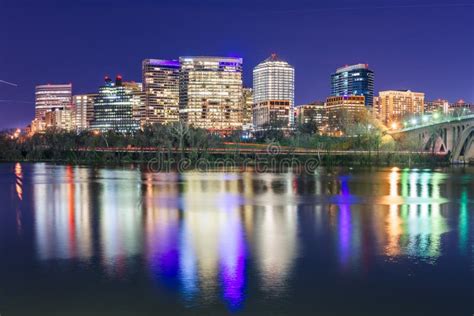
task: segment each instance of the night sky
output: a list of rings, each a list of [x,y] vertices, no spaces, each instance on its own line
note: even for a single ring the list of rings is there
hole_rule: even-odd
[[[61,1],[57,0],[0,0],[0,80],[16,83],[17,87],[0,82],[0,129],[27,125],[34,115],[34,85],[48,83],[73,83],[73,93],[95,92],[106,74],[122,74],[125,80],[141,81],[141,60],[147,58],[171,59],[189,55],[237,56],[244,58],[244,84],[251,87],[253,67],[274,51],[296,68],[296,104],[324,99],[330,92],[330,74],[344,64],[367,63],[375,73],[375,90],[394,89],[408,89],[425,92],[427,99],[446,98],[451,101],[462,99],[474,102],[474,3],[470,0],[351,0],[340,1],[294,0],[289,1],[237,0],[91,0]]]

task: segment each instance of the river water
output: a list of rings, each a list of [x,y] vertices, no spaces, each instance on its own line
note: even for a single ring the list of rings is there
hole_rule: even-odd
[[[0,312],[2,316],[25,315],[217,315],[235,314],[250,315],[473,315],[474,308],[474,168],[421,169],[376,168],[372,169],[353,168],[318,169],[315,174],[234,172],[153,173],[140,166],[102,167],[14,163],[0,165]]]

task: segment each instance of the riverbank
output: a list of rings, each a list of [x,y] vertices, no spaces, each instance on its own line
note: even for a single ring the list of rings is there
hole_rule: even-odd
[[[246,166],[267,169],[313,169],[319,166],[375,166],[384,167],[388,166],[407,167],[415,167],[426,166],[431,167],[452,165],[446,155],[434,155],[426,153],[392,152],[345,152],[341,151],[333,152],[328,151],[315,154],[296,154],[292,152],[263,153],[251,152],[216,153],[204,151],[178,153],[168,151],[146,152],[114,151],[88,150],[90,151],[80,151],[54,152],[46,151],[32,155],[19,156],[14,159],[0,159],[1,162],[43,162],[63,164],[63,163],[92,165],[111,164],[127,164],[132,163],[149,165],[151,169],[161,170],[166,169],[176,169],[188,170],[198,169],[207,170],[224,167],[229,168],[241,168]]]

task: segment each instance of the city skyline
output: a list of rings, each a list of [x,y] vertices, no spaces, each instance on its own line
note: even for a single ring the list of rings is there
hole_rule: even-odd
[[[346,64],[367,63],[376,74],[375,91],[406,89],[425,92],[427,100],[445,98],[453,102],[459,99],[473,102],[472,56],[474,44],[468,40],[472,4],[454,4],[443,1],[400,2],[381,6],[373,1],[364,1],[355,5],[345,2],[335,4],[315,3],[299,0],[291,4],[274,3],[271,9],[266,8],[264,1],[218,4],[212,1],[203,1],[200,9],[191,1],[183,1],[178,4],[167,2],[157,4],[144,0],[136,2],[133,6],[123,1],[101,1],[94,6],[87,2],[59,6],[57,1],[42,1],[41,5],[22,0],[3,4],[0,33],[8,40],[0,61],[2,72],[0,79],[17,85],[0,84],[0,129],[27,125],[34,113],[34,86],[46,83],[73,83],[73,94],[96,93],[104,75],[122,74],[127,80],[141,81],[141,61],[148,58],[174,59],[185,55],[236,56],[244,58],[243,75],[244,86],[252,87],[252,69],[274,51],[296,68],[295,101],[297,105],[325,99],[330,93],[330,73]],[[154,7],[164,16],[151,31],[138,32],[126,22],[119,36],[113,35],[102,40],[100,28],[104,22],[125,21],[127,15],[134,17],[131,22],[150,24],[144,19],[152,14]],[[30,26],[39,23],[51,32],[43,39],[52,45],[35,45],[35,50],[29,49],[38,39],[39,31]],[[163,26],[173,17],[173,13],[179,13],[185,21],[184,25],[173,28]],[[222,29],[215,27],[216,23],[225,22],[225,12],[232,12],[237,22]],[[348,27],[364,34],[363,44],[358,36],[346,35]],[[199,24],[189,22],[197,14],[203,15]],[[403,26],[394,21],[402,12],[404,17]],[[48,20],[49,15],[59,16],[55,23]],[[221,13],[210,22],[204,17]],[[196,34],[208,34],[211,40],[205,40]],[[336,19],[343,21],[336,26],[330,22]],[[87,17],[88,24],[76,23]],[[150,38],[160,38],[159,43],[154,43]],[[357,24],[353,23],[354,14],[358,17]],[[98,12],[90,15],[91,7]]]

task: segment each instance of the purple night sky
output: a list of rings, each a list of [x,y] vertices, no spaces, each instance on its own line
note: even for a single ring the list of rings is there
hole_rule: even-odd
[[[344,64],[367,63],[375,73],[375,90],[394,89],[408,89],[425,92],[427,99],[446,98],[451,101],[462,99],[474,102],[474,28],[472,23],[474,3],[467,0],[294,0],[290,1],[238,0],[80,0],[71,1],[46,0],[0,0],[0,129],[26,125],[34,116],[34,85],[49,83],[73,83],[73,93],[95,92],[106,74],[113,76],[119,73],[127,80],[141,81],[141,61],[146,58],[167,59],[197,55],[236,56],[244,58],[244,84],[251,87],[253,67],[274,51],[296,68],[296,104],[325,99],[330,90],[330,74]],[[13,83],[18,86],[6,84],[1,80]]]

